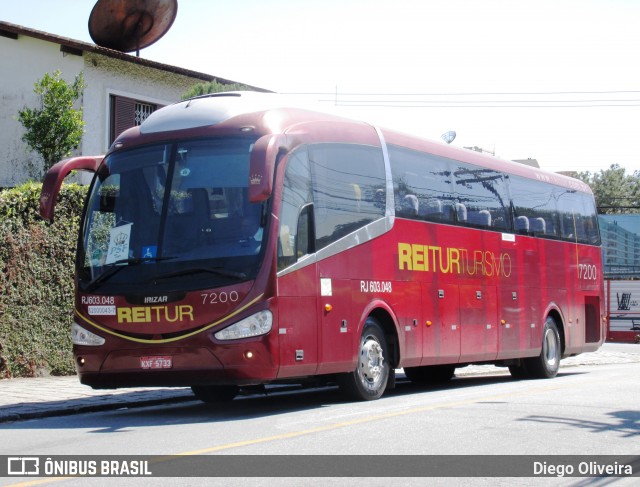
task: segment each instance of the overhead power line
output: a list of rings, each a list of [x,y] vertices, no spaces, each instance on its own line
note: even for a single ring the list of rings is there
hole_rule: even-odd
[[[395,102],[360,102],[337,100],[320,100],[320,102],[330,102],[337,106],[366,107],[410,108],[580,108],[603,107],[631,107],[640,106],[640,99],[622,103],[617,103],[610,101],[605,102],[571,101],[560,101],[556,102],[544,101],[539,102],[533,101],[523,101],[505,102],[493,101],[461,102],[438,102],[434,101],[422,102],[418,101],[414,102],[401,103]]]
[[[498,95],[502,96],[515,95],[572,95],[595,94],[613,94],[640,93],[640,90],[633,91],[631,90],[624,91],[620,90],[616,91],[558,91],[536,92],[458,92],[444,93],[440,92],[434,93],[376,93],[354,92],[287,92],[281,94],[292,95],[297,95],[342,96],[475,96]]]
[[[608,90],[610,91],[558,91],[536,92],[463,92],[441,93],[357,93],[351,92],[285,93],[289,95],[295,95],[318,96],[318,102],[331,103],[337,106],[393,108],[581,108],[604,107],[633,107],[640,106],[640,97],[630,97],[618,98],[605,95],[638,95],[640,91]],[[600,95],[593,98],[583,96],[585,95]],[[542,99],[534,98],[541,96],[546,97]],[[458,97],[457,101],[451,97]],[[527,99],[520,97],[533,97]],[[509,97],[519,97],[514,99]]]

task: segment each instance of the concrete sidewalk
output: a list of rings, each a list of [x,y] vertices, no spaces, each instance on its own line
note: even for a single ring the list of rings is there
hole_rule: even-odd
[[[0,380],[0,423],[19,420],[75,414],[77,413],[116,409],[190,400],[195,400],[190,388],[141,388],[96,390],[81,384],[76,376],[59,377],[21,378]]]
[[[78,378],[74,376],[62,377],[24,378],[0,380],[0,423],[27,419],[66,415],[87,412],[116,409],[195,400],[190,388],[137,388],[106,390],[94,390],[87,386],[80,384]],[[583,354],[563,360],[561,366],[561,371],[567,367],[582,365],[602,365],[606,364],[640,362],[640,345],[607,343],[597,352]],[[507,369],[490,366],[471,366],[456,370],[456,376],[464,376],[480,374],[508,374]]]

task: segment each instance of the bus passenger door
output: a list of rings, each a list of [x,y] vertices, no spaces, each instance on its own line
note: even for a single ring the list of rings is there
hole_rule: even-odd
[[[278,278],[278,325],[280,366],[278,378],[315,374],[318,365],[317,316],[317,266],[312,264]]]
[[[423,337],[423,357],[421,365],[448,364],[458,363],[460,355],[460,303],[458,286],[453,284],[430,284],[424,284],[423,305],[424,332]]]
[[[319,287],[319,296],[318,311],[320,315],[320,327],[318,336],[319,346],[319,359],[318,374],[327,374],[349,370],[356,349],[354,338],[359,324],[352,315],[352,286],[356,282],[349,279],[336,279],[322,276],[320,272]]]
[[[278,329],[280,356],[279,378],[315,374],[318,362],[318,266],[315,259],[315,240],[310,168],[306,150],[304,147],[287,156],[283,184],[277,243],[277,267],[278,271],[277,284],[279,322]]]

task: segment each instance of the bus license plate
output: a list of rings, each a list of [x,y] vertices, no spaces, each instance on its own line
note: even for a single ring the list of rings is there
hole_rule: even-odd
[[[142,369],[166,369],[172,367],[172,356],[147,356],[145,357],[140,357],[140,365]]]

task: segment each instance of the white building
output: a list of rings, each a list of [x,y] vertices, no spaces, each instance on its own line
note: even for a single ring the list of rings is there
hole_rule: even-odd
[[[34,83],[48,73],[60,70],[65,81],[72,82],[81,71],[87,86],[81,101],[85,123],[85,134],[76,154],[93,155],[105,153],[116,136],[125,129],[138,124],[150,113],[157,108],[180,100],[181,95],[195,84],[215,80],[224,84],[233,82],[206,74],[159,63],[98,46],[0,21],[0,70],[3,74],[0,86],[0,188],[14,186],[29,179],[28,166],[42,167],[41,156],[29,150],[21,138],[25,130],[17,119],[18,111],[25,107],[36,107],[39,101],[33,91]]]

